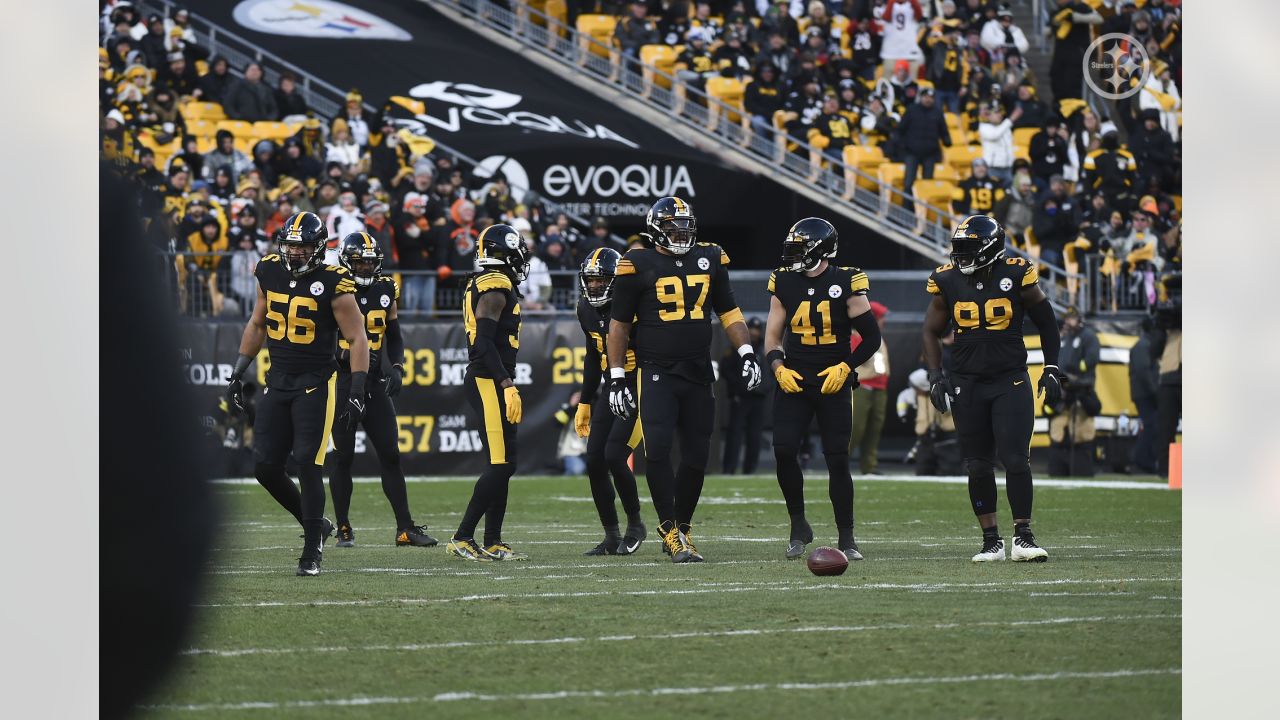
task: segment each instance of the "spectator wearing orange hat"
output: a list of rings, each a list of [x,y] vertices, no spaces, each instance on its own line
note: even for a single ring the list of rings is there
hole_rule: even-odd
[[[890,370],[887,346],[882,339],[880,349],[868,360],[855,370],[859,385],[853,392],[852,409],[853,416],[850,446],[850,455],[855,448],[859,449],[860,471],[864,474],[878,474],[878,445],[886,415],[887,403],[887,390]],[[881,303],[872,300],[870,307],[882,331],[888,308]],[[863,339],[855,331],[851,338],[851,350],[856,349]]]
[[[400,268],[404,271],[403,282],[402,307],[405,312],[433,312],[437,283],[436,276],[422,273],[435,269],[438,264],[435,260],[435,239],[432,225],[426,214],[428,202],[427,195],[411,190],[404,197],[401,208],[401,215],[395,226],[394,245]]]

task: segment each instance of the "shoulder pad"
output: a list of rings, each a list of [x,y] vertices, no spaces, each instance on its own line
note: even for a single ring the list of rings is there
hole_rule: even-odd
[[[1103,153],[1106,152],[1105,149],[1100,148],[1090,152],[1085,156],[1088,158],[1095,158],[1099,156]]]
[[[851,272],[850,285],[851,292],[856,293],[865,293],[869,288],[869,280],[866,273],[856,268],[848,268]]]
[[[509,291],[513,290],[513,286],[510,279],[504,273],[493,271],[488,271],[476,277],[474,281],[477,292],[481,293],[492,290]]]
[[[616,269],[616,276],[632,275],[636,273],[636,268],[634,263],[630,256],[633,251],[628,251],[627,256],[623,257],[618,263]]]
[[[770,273],[768,280],[767,287],[767,291],[771,294],[775,292],[776,280],[777,272],[776,270]]]
[[[936,268],[934,272],[940,274],[949,270],[953,269],[954,265],[952,263],[948,263],[943,265]]]
[[[1116,153],[1132,160],[1134,156],[1127,150],[1123,148],[1119,148]]]
[[[259,263],[266,262],[279,262],[280,258],[279,254],[273,253],[265,256],[259,260]]]

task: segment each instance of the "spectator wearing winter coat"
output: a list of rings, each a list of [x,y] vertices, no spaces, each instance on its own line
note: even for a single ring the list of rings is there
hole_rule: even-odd
[[[1177,168],[1178,160],[1175,144],[1169,134],[1160,126],[1160,111],[1149,107],[1141,112],[1142,125],[1131,134],[1129,140],[1129,149],[1137,163],[1138,187],[1145,189],[1150,187],[1153,180],[1160,188],[1166,188]]]
[[[468,273],[472,271],[479,232],[475,222],[476,206],[468,200],[460,199],[454,201],[449,211],[450,219],[443,225],[436,227],[434,232],[436,252],[435,261],[441,274],[441,281],[448,280],[447,276],[457,273]]]
[[[792,72],[799,64],[796,50],[786,43],[786,39],[783,33],[779,31],[773,31],[768,33],[766,41],[754,61],[758,68],[768,64],[776,69],[785,86],[786,79],[791,77]]]
[[[648,9],[643,0],[633,0],[630,6],[630,14],[618,22],[615,27],[614,36],[625,59],[638,60],[639,48],[647,44],[658,44],[660,40],[657,23],[647,17]]]
[[[1162,61],[1156,60],[1147,81],[1138,95],[1139,106],[1143,113],[1142,117],[1146,117],[1145,113],[1149,110],[1156,112],[1160,126],[1167,132],[1174,143],[1178,142],[1179,134],[1178,112],[1181,108],[1181,100],[1179,90],[1172,78],[1168,64]]]
[[[202,98],[203,93],[200,84],[200,80],[194,69],[181,52],[174,52],[166,56],[166,61],[159,66],[157,85],[172,90],[178,97],[189,97]]]
[[[435,258],[435,240],[432,226],[425,216],[427,197],[417,193],[409,193],[404,198],[400,217],[396,225],[394,236],[396,253],[400,268],[407,271],[435,270],[437,265]],[[428,275],[405,273],[403,281],[403,308],[408,311],[433,312],[438,279],[433,275]]]
[[[330,140],[326,145],[325,159],[327,163],[337,163],[342,167],[344,174],[350,177],[366,172],[368,168],[368,162],[358,143],[353,137],[347,122],[342,117],[334,120],[331,130]]]
[[[1017,85],[1016,98],[1010,105],[1012,122],[1014,128],[1030,127],[1035,128],[1042,127],[1051,115],[1046,104],[1036,96],[1034,87],[1028,84]]]
[[[918,101],[907,108],[896,130],[900,148],[904,157],[904,192],[911,194],[918,170],[922,167],[924,179],[933,179],[934,164],[941,162],[941,146],[951,146],[952,142],[943,111],[935,103],[933,87],[925,87],[920,90]]]
[[[1056,7],[1048,23],[1049,27],[1055,38],[1053,55],[1050,68],[1050,81],[1053,98],[1059,101],[1068,98],[1080,98],[1083,88],[1083,62],[1084,54],[1093,37],[1092,29],[1103,24],[1103,17],[1084,0],[1056,0]]]
[[[1036,196],[1033,184],[1029,174],[1025,172],[1018,172],[1014,178],[1014,183],[1010,192],[1005,195],[1004,200],[996,203],[994,215],[1005,228],[1007,237],[1021,239],[1027,227],[1031,227],[1036,207]]]
[[[1049,178],[1054,175],[1062,175],[1067,161],[1068,136],[1065,125],[1058,117],[1049,117],[1043,124],[1043,130],[1032,138],[1029,149],[1032,174],[1037,186],[1042,189],[1048,187]]]
[[[228,61],[224,58],[218,57],[213,60],[207,73],[200,78],[199,85],[202,101],[223,103],[229,89],[237,80],[230,74]]]
[[[317,158],[306,155],[303,151],[301,142],[295,137],[285,139],[283,156],[278,160],[281,173],[304,182],[317,180],[322,173],[323,168]]]
[[[227,167],[231,170],[234,180],[238,181],[241,175],[253,167],[253,162],[249,157],[234,146],[234,136],[229,130],[219,130],[216,134],[216,147],[204,156],[202,171],[203,180],[210,181],[219,167]]]
[[[280,119],[294,115],[305,115],[308,109],[306,101],[297,86],[296,79],[292,72],[284,72],[281,76],[277,87],[274,93]]]
[[[537,243],[532,234],[528,221],[522,221],[511,226],[522,232],[522,241],[531,255],[526,279],[519,283],[518,289],[522,297],[521,302],[522,310],[538,311],[552,308],[549,301],[552,281],[548,266],[537,253]],[[527,236],[523,229],[526,225],[530,228]]]
[[[1033,230],[1040,249],[1040,258],[1046,262],[1059,266],[1064,265],[1064,248],[1067,242],[1074,240],[1077,234],[1076,212],[1077,201],[1067,194],[1065,184],[1060,176],[1055,176],[1050,179],[1050,190],[1046,197],[1039,203],[1033,218]]]
[[[983,150],[983,158],[987,162],[991,175],[1007,182],[1012,182],[1012,167],[1014,159],[1014,150],[1012,132],[1013,122],[1004,117],[1002,107],[981,107],[978,132]]]
[[[346,125],[350,134],[350,139],[363,151],[367,146],[372,128],[363,107],[363,97],[359,90],[353,89],[346,94],[344,107],[337,115],[332,124],[336,127],[339,120],[343,121]]]
[[[365,231],[365,216],[358,206],[355,192],[346,189],[339,196],[338,205],[331,210],[327,218],[326,223],[330,240],[336,239],[340,241],[349,233]]]
[[[768,132],[772,127],[772,118],[774,113],[782,108],[786,95],[786,88],[779,78],[777,68],[773,65],[767,62],[759,66],[754,81],[748,84],[744,93],[744,108],[751,116],[753,125],[757,132]]]
[[[1013,12],[1007,7],[1001,7],[997,13],[997,18],[989,21],[983,26],[980,39],[981,45],[991,53],[993,63],[1002,64],[1005,53],[1011,49],[1024,56],[1029,48],[1029,44],[1022,30],[1013,24]]]
[[[264,120],[275,120],[280,118],[273,91],[262,82],[263,70],[257,62],[251,62],[246,66],[243,78],[235,81],[229,89],[223,102],[224,108],[229,118],[252,122]]]

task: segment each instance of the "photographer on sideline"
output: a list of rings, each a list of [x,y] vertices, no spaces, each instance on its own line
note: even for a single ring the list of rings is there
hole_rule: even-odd
[[[1155,328],[1152,334],[1152,355],[1158,357],[1159,385],[1157,397],[1158,431],[1155,440],[1159,476],[1168,477],[1169,447],[1176,438],[1182,410],[1182,325],[1181,272],[1165,274],[1157,285],[1158,295],[1154,313]]]
[[[1061,402],[1053,407],[1046,405],[1043,412],[1049,417],[1050,452],[1049,473],[1053,476],[1092,476],[1094,472],[1094,441],[1096,434],[1094,417],[1101,411],[1101,403],[1095,391],[1096,369],[1100,355],[1100,344],[1096,334],[1091,328],[1086,327],[1078,309],[1073,306],[1064,315],[1059,358],[1062,371],[1067,375]]]

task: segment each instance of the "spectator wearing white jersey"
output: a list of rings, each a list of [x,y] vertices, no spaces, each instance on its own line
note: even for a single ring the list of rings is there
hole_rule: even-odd
[[[910,77],[915,78],[924,58],[919,42],[919,23],[925,17],[919,0],[890,0],[885,4],[880,18],[883,24],[883,40],[880,53],[884,77],[890,76],[898,60],[908,60]]]

